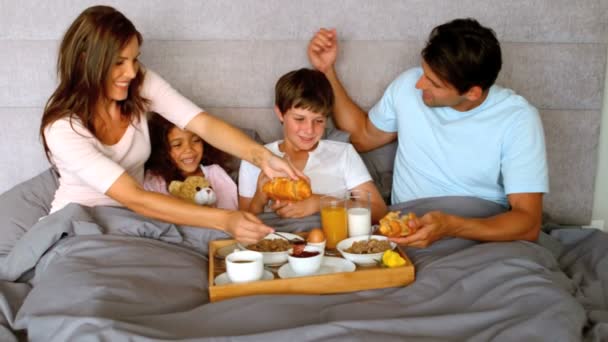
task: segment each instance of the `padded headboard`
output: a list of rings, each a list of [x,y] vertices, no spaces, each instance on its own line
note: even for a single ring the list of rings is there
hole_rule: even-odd
[[[338,69],[343,81],[353,98],[365,108],[371,107],[391,80],[403,70],[419,64],[419,52],[432,27],[457,17],[473,17],[495,30],[503,48],[504,66],[497,83],[516,90],[540,110],[545,129],[549,160],[551,193],[545,197],[545,210],[556,222],[586,224],[591,220],[607,47],[607,2],[600,0],[579,2],[567,0],[511,1],[443,0],[428,2],[414,0],[392,1],[339,0],[331,1],[268,0],[180,0],[171,2],[138,0],[114,0],[109,3],[127,15],[144,35],[142,62],[159,73],[181,92],[211,112],[237,125],[255,129],[266,142],[280,137],[280,127],[271,110],[274,82],[285,72],[308,65],[305,49],[309,39],[319,27],[337,27],[341,41]],[[56,55],[59,40],[73,19],[93,1],[73,2],[44,2],[26,0],[17,2],[3,1],[0,13],[0,95],[0,193],[48,167],[37,135],[43,106],[54,88]]]

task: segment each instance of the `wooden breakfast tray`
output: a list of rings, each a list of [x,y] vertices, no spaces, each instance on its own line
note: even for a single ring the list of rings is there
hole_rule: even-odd
[[[214,240],[209,243],[209,273],[208,282],[210,302],[214,302],[236,297],[251,295],[272,294],[325,294],[351,292],[355,291],[402,286],[409,284],[415,280],[415,270],[411,261],[399,248],[395,249],[407,261],[405,266],[394,268],[384,268],[377,266],[358,266],[354,272],[337,273],[284,279],[280,278],[277,273],[278,268],[271,269],[275,278],[271,280],[262,280],[253,282],[237,284],[215,285],[214,278],[226,271],[224,261],[215,257],[218,249],[228,245],[235,244],[235,240]]]

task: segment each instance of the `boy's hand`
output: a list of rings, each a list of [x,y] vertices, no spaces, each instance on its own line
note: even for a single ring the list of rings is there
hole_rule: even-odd
[[[271,180],[271,179],[262,172],[260,172],[257,182],[256,187],[256,195],[264,199],[266,204],[269,200],[269,199],[265,192],[262,190],[264,185],[265,184]]]
[[[277,215],[283,218],[299,218],[311,215],[316,213],[320,211],[319,202],[320,197],[318,195],[314,195],[308,198],[308,199],[296,202],[281,201],[277,201],[271,206],[272,210],[276,212]]]

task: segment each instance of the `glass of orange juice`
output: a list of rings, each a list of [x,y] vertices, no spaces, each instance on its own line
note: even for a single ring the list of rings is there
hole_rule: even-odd
[[[320,200],[321,220],[322,229],[326,238],[326,254],[334,255],[338,254],[336,247],[338,242],[348,237],[347,213],[345,193],[336,193],[323,196]]]

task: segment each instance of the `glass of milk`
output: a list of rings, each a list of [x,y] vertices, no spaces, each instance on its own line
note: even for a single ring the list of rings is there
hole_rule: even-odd
[[[351,237],[371,234],[371,194],[369,191],[361,190],[352,190],[347,193],[346,208],[347,206],[348,234]]]

